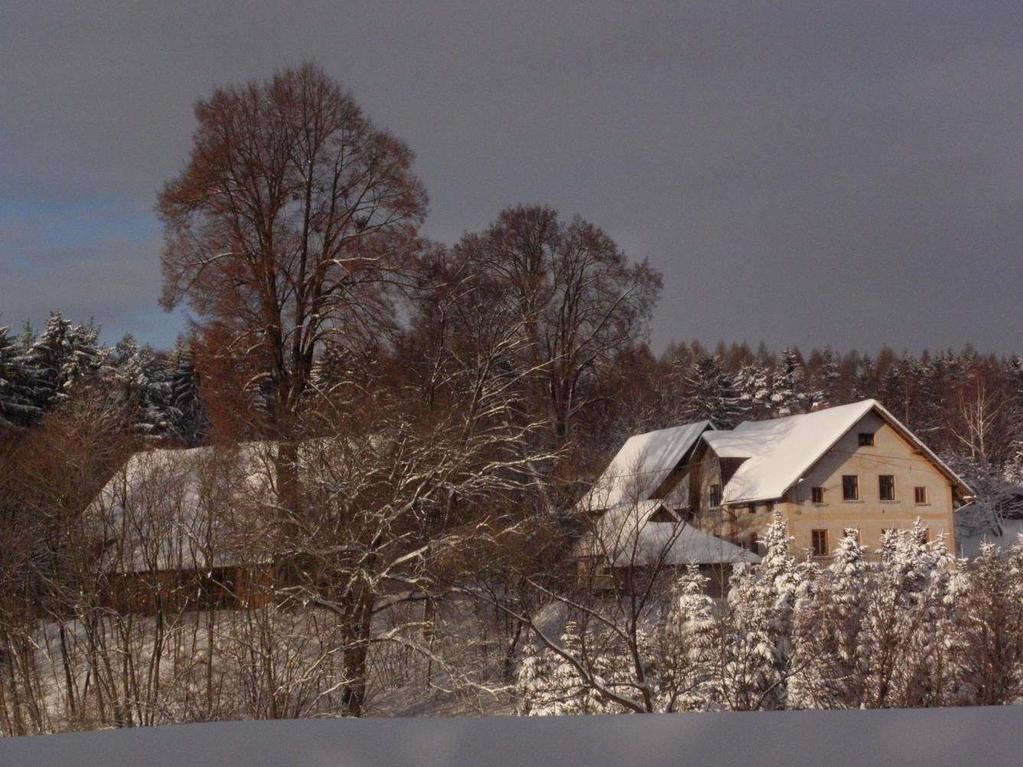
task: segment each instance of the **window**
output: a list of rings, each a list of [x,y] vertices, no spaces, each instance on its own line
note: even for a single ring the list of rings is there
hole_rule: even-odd
[[[820,504],[824,503],[824,487],[811,487],[811,497],[812,503],[816,504]]]
[[[756,503],[751,503],[749,504],[748,505],[748,513],[751,514],[755,514],[756,512]]]
[[[895,501],[895,479],[893,475],[879,475],[879,497],[881,501]]]
[[[855,501],[859,499],[858,486],[858,475],[843,475],[842,480],[843,496],[843,500],[848,501]]]
[[[859,433],[858,438],[858,442],[859,446],[875,446],[874,433]]]
[[[914,499],[916,504],[927,504],[927,496],[926,487],[922,486],[918,486],[914,488]]]
[[[766,504],[766,512],[769,514],[773,514],[775,509],[775,501],[768,501]]]
[[[711,484],[709,495],[710,501],[710,505],[715,507],[721,505],[722,497],[721,485],[717,484]]]
[[[827,530],[819,529],[815,529],[811,531],[812,552],[814,556],[828,556],[828,541]]]

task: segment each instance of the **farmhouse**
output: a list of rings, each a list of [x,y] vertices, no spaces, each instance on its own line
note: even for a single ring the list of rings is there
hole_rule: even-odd
[[[758,536],[777,510],[785,519],[796,550],[826,558],[846,529],[855,529],[869,549],[879,546],[884,530],[910,527],[919,519],[929,537],[944,536],[951,550],[955,550],[954,511],[970,498],[971,489],[916,436],[874,399],[771,420],[743,422],[732,430],[720,430],[705,422],[632,437],[580,503],[580,510],[599,519],[620,503],[635,504],[653,499],[661,501],[661,520],[667,514],[727,543],[755,552],[759,550]],[[620,559],[611,557],[609,567],[620,567]]]
[[[625,443],[593,486],[577,504],[576,510],[592,521],[592,526],[581,538],[574,551],[583,576],[596,576],[596,586],[610,585],[612,576],[627,582],[636,571],[696,565],[702,570],[715,589],[726,582],[732,566],[739,562],[759,562],[757,554],[685,522],[691,505],[691,458],[703,435],[715,428],[708,420],[693,423],[633,436]]]
[[[136,453],[108,482],[84,514],[87,523],[104,550],[100,559],[107,585],[104,601],[118,610],[148,612],[156,609],[157,603],[178,608],[257,606],[267,601],[273,579],[272,559],[261,520],[265,517],[264,501],[272,490],[274,449],[273,443],[253,442],[235,446],[150,450]]]

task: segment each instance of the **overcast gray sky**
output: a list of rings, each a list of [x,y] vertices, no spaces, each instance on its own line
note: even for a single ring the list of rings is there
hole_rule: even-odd
[[[274,69],[313,57],[350,90],[374,120],[409,142],[432,200],[425,234],[447,242],[486,225],[509,203],[543,201],[602,225],[634,258],[646,257],[665,274],[665,290],[653,324],[658,348],[672,338],[825,345],[873,350],[885,343],[912,351],[971,343],[982,350],[1023,352],[1023,3],[1015,2],[751,3],[483,2],[81,3],[0,0],[0,323],[40,322],[51,307],[104,324],[108,341],[127,331],[161,346],[172,342],[183,321],[158,309],[160,230],[151,209],[158,189],[185,164],[192,127],[192,104],[218,84],[268,76]]]

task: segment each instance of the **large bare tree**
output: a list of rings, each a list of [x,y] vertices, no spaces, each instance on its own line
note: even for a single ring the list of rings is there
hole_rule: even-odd
[[[424,213],[427,195],[412,170],[413,154],[404,143],[374,126],[351,97],[319,67],[311,63],[280,72],[267,81],[220,88],[196,106],[197,126],[188,165],[162,190],[157,207],[165,228],[163,305],[169,308],[187,301],[201,328],[218,337],[222,353],[249,366],[248,389],[262,394],[272,435],[289,440],[316,356],[326,340],[347,344],[378,332],[393,316],[387,290],[404,271],[404,262],[417,247],[417,229]]]
[[[456,258],[466,259],[514,299],[527,342],[520,365],[538,372],[534,377],[536,406],[546,417],[555,446],[561,446],[568,440],[578,416],[592,400],[595,382],[609,370],[620,351],[645,338],[649,319],[661,287],[661,276],[645,262],[632,263],[610,237],[598,227],[577,217],[566,224],[550,206],[515,206],[501,212],[496,222],[483,233],[466,235],[455,248]]]

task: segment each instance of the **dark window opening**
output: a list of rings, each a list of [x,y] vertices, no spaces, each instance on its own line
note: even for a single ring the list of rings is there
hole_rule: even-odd
[[[927,498],[926,487],[920,486],[914,487],[914,498],[916,504],[927,504]]]
[[[709,491],[710,501],[710,505],[714,507],[721,505],[722,497],[722,492],[721,485],[717,484],[712,484]]]
[[[879,475],[879,497],[881,501],[895,501],[895,479],[893,475]]]
[[[874,446],[875,444],[874,433],[859,433],[858,438],[858,442],[859,446]]]
[[[843,500],[850,501],[854,501],[859,499],[858,486],[858,479],[857,475],[843,475],[842,480],[843,496]]]
[[[811,497],[812,503],[816,504],[820,504],[824,503],[824,487],[811,487]]]
[[[814,556],[828,556],[828,539],[827,530],[815,529],[811,531],[812,552]]]

